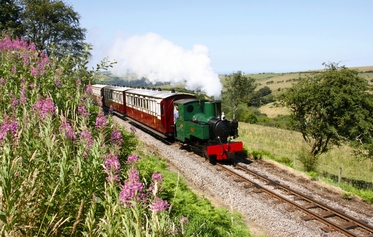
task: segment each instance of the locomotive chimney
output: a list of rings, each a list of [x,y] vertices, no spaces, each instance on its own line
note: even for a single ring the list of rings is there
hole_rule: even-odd
[[[221,119],[221,100],[216,100],[215,103],[215,116],[219,119]]]

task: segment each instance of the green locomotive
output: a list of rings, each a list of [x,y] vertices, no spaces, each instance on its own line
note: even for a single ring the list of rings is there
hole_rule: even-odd
[[[236,153],[242,151],[243,147],[242,142],[234,142],[231,140],[238,137],[238,121],[229,121],[221,117],[221,101],[208,101],[189,98],[175,101],[174,104],[178,106],[178,111],[179,115],[175,122],[175,139],[198,148],[203,152],[204,156],[210,160],[213,163],[218,160],[222,160],[234,157]]]

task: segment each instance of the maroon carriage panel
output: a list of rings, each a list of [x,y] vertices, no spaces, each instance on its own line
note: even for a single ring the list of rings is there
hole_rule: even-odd
[[[160,91],[140,89],[131,89],[126,91],[126,106],[127,112],[126,116],[135,122],[143,126],[145,125],[146,127],[159,135],[165,137],[172,136],[174,131],[172,125],[174,124],[173,117],[173,101],[184,98],[195,98],[194,96],[185,94],[180,94]]]
[[[125,91],[131,88],[123,87],[121,87],[109,86],[104,88],[104,105],[115,112],[123,116],[127,115],[126,114],[126,102]]]

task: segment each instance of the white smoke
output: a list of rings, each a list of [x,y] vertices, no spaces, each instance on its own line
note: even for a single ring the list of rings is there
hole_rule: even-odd
[[[151,33],[141,36],[134,36],[125,40],[119,37],[115,39],[109,51],[109,58],[118,62],[113,68],[112,72],[117,75],[123,75],[128,72],[134,73],[139,77],[147,78],[151,83],[162,82],[171,82],[171,84],[176,84],[185,83],[186,89],[193,90],[200,90],[209,96],[213,96],[217,99],[220,98],[222,85],[217,74],[215,73],[210,65],[211,61],[208,55],[208,47],[201,45],[195,44],[192,50],[186,50],[181,47],[176,45],[156,34]]]

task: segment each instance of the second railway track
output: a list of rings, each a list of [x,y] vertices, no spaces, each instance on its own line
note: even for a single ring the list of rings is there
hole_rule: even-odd
[[[245,187],[252,190],[255,193],[265,193],[280,202],[288,203],[292,209],[288,209],[289,211],[298,210],[304,213],[302,219],[305,221],[316,220],[320,222],[324,225],[321,229],[325,232],[330,232],[337,231],[346,236],[366,236],[373,237],[373,227],[363,220],[358,220],[349,216],[342,212],[327,206],[317,201],[286,186],[275,180],[270,179],[238,164],[234,166],[234,169],[231,169],[226,166],[221,164],[217,164],[218,169],[221,169],[233,175],[237,176],[240,179],[235,181],[241,181],[246,182]],[[235,171],[235,170],[239,170],[255,178],[253,179],[249,179],[245,176]],[[253,180],[259,180],[262,182],[255,181]],[[262,184],[264,181],[265,185]]]

